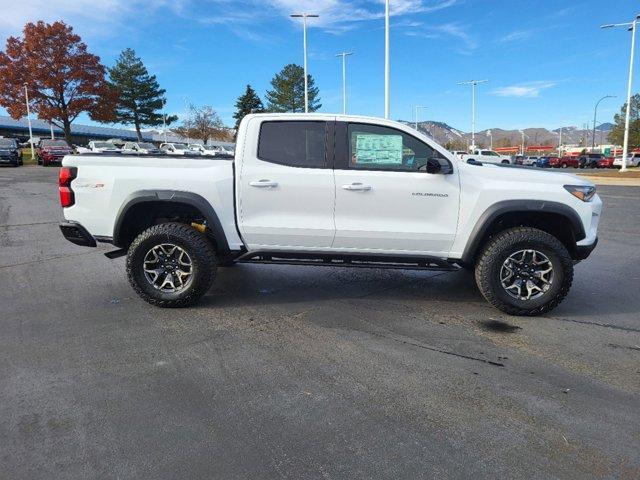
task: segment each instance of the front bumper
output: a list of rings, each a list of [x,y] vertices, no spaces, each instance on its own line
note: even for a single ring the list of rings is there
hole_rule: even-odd
[[[91,247],[96,247],[96,240],[82,225],[76,222],[65,221],[59,224],[63,236],[69,241],[77,245]]]
[[[575,259],[579,261],[584,260],[589,257],[592,252],[596,247],[598,243],[598,238],[596,237],[594,243],[587,245],[576,245],[576,257]]]

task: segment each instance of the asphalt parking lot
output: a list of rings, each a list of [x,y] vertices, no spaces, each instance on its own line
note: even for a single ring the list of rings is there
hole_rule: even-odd
[[[186,310],[158,310],[137,299],[126,281],[123,259],[107,260],[108,245],[93,249],[74,246],[60,236],[55,168],[0,168],[0,479],[151,478],[331,478],[488,478],[531,479],[640,478],[640,187],[599,187],[605,205],[600,243],[591,258],[576,267],[576,279],[569,297],[552,314],[539,318],[507,317],[484,302],[468,272],[451,273],[246,265],[220,270],[216,284],[199,306]]]

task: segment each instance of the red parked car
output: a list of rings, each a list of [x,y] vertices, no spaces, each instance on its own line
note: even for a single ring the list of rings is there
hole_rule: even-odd
[[[49,166],[53,163],[61,163],[63,157],[72,153],[72,150],[65,140],[57,139],[41,139],[37,147],[36,152],[38,164],[45,166]]]
[[[567,168],[569,167],[578,168],[579,164],[578,157],[565,156],[561,157],[550,157],[549,162],[549,166],[555,168]]]
[[[597,163],[597,168],[613,168],[614,162],[614,157],[604,157],[600,159],[599,159]]]

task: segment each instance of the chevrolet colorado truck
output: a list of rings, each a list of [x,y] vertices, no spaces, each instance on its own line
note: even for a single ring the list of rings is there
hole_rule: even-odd
[[[59,190],[65,220],[60,226],[65,237],[75,244],[93,247],[98,242],[112,243],[118,249],[105,255],[112,258],[126,254],[126,268],[130,285],[146,302],[161,307],[189,306],[208,291],[219,267],[237,263],[276,264],[439,270],[472,270],[482,295],[496,308],[513,315],[540,315],[557,306],[568,293],[573,279],[575,263],[586,258],[595,247],[602,204],[592,184],[569,174],[529,170],[477,162],[464,164],[433,140],[400,123],[375,118],[318,114],[254,114],[244,117],[238,131],[234,161],[204,157],[78,155],[65,157],[60,173]]]

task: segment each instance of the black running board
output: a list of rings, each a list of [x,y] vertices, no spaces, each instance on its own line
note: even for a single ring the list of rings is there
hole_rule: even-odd
[[[336,254],[305,252],[257,251],[247,253],[237,258],[235,263],[252,264],[282,264],[289,265],[336,266],[363,268],[403,269],[412,270],[451,271],[457,271],[461,268],[443,259],[424,257],[348,254]]]

